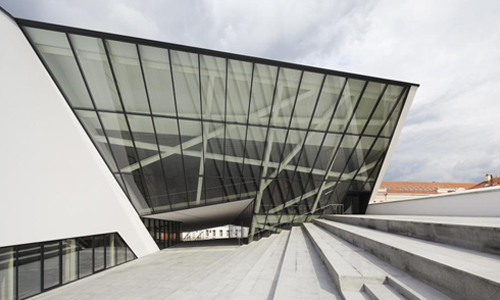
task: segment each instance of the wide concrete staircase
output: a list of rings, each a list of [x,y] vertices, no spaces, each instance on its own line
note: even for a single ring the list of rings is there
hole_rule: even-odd
[[[306,224],[301,227],[293,227],[289,235],[273,299],[447,299],[500,299],[500,219],[472,218],[348,215],[332,215]]]

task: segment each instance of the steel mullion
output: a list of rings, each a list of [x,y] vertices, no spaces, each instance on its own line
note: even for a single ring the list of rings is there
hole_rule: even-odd
[[[330,171],[330,170],[333,166],[337,155],[339,151],[343,141],[345,137],[345,135],[343,134],[333,155],[330,163],[326,170],[325,174],[323,177],[322,182],[320,185],[316,199],[311,209],[312,212],[314,212],[320,199],[322,191],[322,187],[325,185],[326,179]],[[352,113],[348,122],[345,127],[344,132],[344,133],[347,132],[358,108],[364,94],[369,83],[370,82],[366,81],[354,107]],[[361,137],[360,135],[359,140]]]
[[[149,110],[151,113],[151,120],[158,151],[158,155],[160,156],[160,163],[164,179],[167,195],[167,199],[169,203],[170,209],[171,211],[172,209],[172,205],[170,199],[170,194],[168,186],[166,174],[163,159],[161,158],[161,154],[158,137],[156,129],[155,120],[154,122],[153,112],[149,95],[148,86],[147,84],[143,66],[141,54],[140,49],[138,44],[136,44],[136,48],[142,76],[147,100],[148,104]]]
[[[346,194],[344,195],[342,199],[339,203],[344,203],[346,198],[347,194],[351,188],[361,168],[365,165],[366,159],[370,154],[372,150],[379,138],[385,127],[391,118],[400,101],[403,101],[403,96],[406,92],[406,88],[404,88],[401,92],[398,98],[398,99],[394,104],[388,116],[378,132],[377,136],[378,136],[373,142],[365,156],[362,163],[361,163],[359,169],[358,167],[356,171],[348,186]],[[373,111],[370,117],[370,118],[365,125],[365,127],[363,131],[368,127],[369,122],[370,122],[377,107],[378,106],[376,106]],[[331,197],[330,195],[329,200],[330,202]],[[346,167],[349,162],[348,160],[346,166]]]
[[[125,107],[117,80],[112,61],[110,57],[108,48],[106,44],[106,40],[101,39],[106,55],[109,65],[110,70],[112,75],[118,97],[123,110],[125,119],[130,135],[130,139],[131,139],[136,157],[137,157],[140,168],[140,175],[144,190],[146,195],[145,199],[149,204],[152,212],[154,213],[155,211],[154,207],[151,202],[151,198],[149,195],[148,187],[145,181],[145,174],[143,170],[140,158],[138,154],[137,148],[135,144],[134,136],[129,122]],[[133,177],[133,173],[132,174]]]
[[[272,195],[273,195],[277,185],[280,185],[279,191],[281,196],[284,196],[281,190],[282,188],[279,180],[279,176],[281,172],[281,167],[286,149],[290,130],[296,107],[304,74],[303,70],[300,75],[299,81],[295,98],[288,124],[288,128],[286,132],[282,150],[279,161],[278,167],[276,170],[276,178],[267,179],[272,181],[276,179],[275,184],[271,193],[271,201],[277,206]],[[266,224],[268,219],[269,214],[269,210],[266,211],[266,216],[264,224]],[[286,198],[282,198],[283,205],[286,202]]]
[[[200,110],[200,117],[202,145],[201,150],[201,155],[200,159],[202,160],[200,163],[200,168],[202,164],[203,166],[203,172],[201,180],[199,177],[200,176],[200,172],[198,172],[198,181],[200,180],[202,181],[202,185],[201,190],[205,189],[205,206],[206,204],[206,195],[205,172],[205,149],[204,124],[203,113],[204,115],[202,96],[202,92],[201,69],[201,61],[200,54],[197,55],[198,67],[199,92]],[[198,205],[197,200],[199,199],[195,199],[195,205]],[[200,195],[203,191],[199,191]],[[197,188],[197,194],[198,192],[198,186]],[[208,144],[208,140],[207,138],[207,142]],[[210,87],[210,82],[209,85]],[[200,201],[201,203],[201,198]]]
[[[346,160],[345,165],[337,180],[336,179],[335,188],[337,188],[339,184],[342,179],[342,177],[350,162],[353,156],[356,151],[357,147],[361,141],[364,132],[368,126],[369,122],[371,119],[376,110],[384,95],[388,87],[388,85],[386,84],[378,99],[367,120],[368,120],[363,127],[361,131],[361,135],[358,139],[351,152],[349,156]],[[329,203],[333,194],[332,192],[328,198],[327,203]],[[376,138],[369,150],[370,151],[374,144],[376,140]],[[349,124],[349,126],[345,129],[349,128],[351,124]],[[348,193],[348,189],[347,188],[346,193],[347,194]],[[319,203],[320,199],[318,199]]]
[[[310,128],[311,128],[316,111],[322,92],[327,75],[324,75],[319,89],[318,94],[311,116],[304,138],[304,143],[300,151],[294,171],[292,176],[292,180],[290,183],[290,188],[285,199],[285,204],[288,200],[288,198],[291,191],[293,191],[293,183],[295,179],[297,172],[298,167],[303,153],[306,146],[308,136]],[[279,225],[281,222],[282,217],[286,208],[284,208],[281,213],[278,222]],[[302,190],[302,194],[305,194],[305,190],[308,186],[302,187],[304,186],[301,186]],[[301,184],[303,184],[302,180],[300,180]],[[300,213],[300,210],[298,210],[298,213]],[[294,216],[293,220],[296,217]]]
[[[387,152],[388,151],[383,151],[382,155],[378,158],[377,162],[373,168],[368,175],[366,180],[363,183],[362,187],[364,188],[364,187],[368,182],[370,178],[371,174],[372,176],[374,171],[375,172],[376,169],[381,163]]]
[[[249,101],[248,105],[246,126],[245,135],[242,166],[242,182],[240,183],[239,194],[239,198],[241,199],[242,190],[243,182],[243,181],[247,182],[244,180],[244,176],[245,160],[247,152],[247,143],[249,127],[249,119],[251,107],[252,94],[253,88],[254,75],[255,63],[252,63],[252,68],[250,85],[249,94]],[[247,193],[249,190],[247,186],[247,188]]]
[[[189,201],[189,197],[187,181],[185,164],[184,159],[183,148],[182,143],[181,132],[179,116],[177,101],[176,96],[175,86],[175,82],[171,57],[171,52],[169,48],[168,50],[167,48],[169,61],[172,86],[173,97],[175,106],[176,116],[177,125],[179,137],[179,145],[181,153],[184,176],[185,186],[186,200],[188,208],[190,207]]]
[[[335,106],[325,131],[321,142],[312,165],[311,170],[308,175],[307,180],[305,185],[306,189],[310,181],[310,180],[313,176],[313,169],[314,169],[318,159],[320,155],[321,150],[327,137],[329,133],[328,131],[333,121],[341,101],[346,87],[348,82],[348,78],[344,78],[344,82],[339,94],[339,95],[335,104]],[[303,200],[305,193],[304,193],[296,204],[291,204],[299,208],[299,207]],[[284,205],[283,209],[284,209],[288,208]],[[295,218],[295,214],[294,217],[291,222],[293,222]],[[319,187],[318,190],[319,192]]]
[[[259,193],[258,191],[257,198],[260,191],[260,185],[262,182],[262,177],[264,177],[263,171],[264,157],[268,147],[272,147],[272,142],[270,146],[268,141],[270,129],[269,124],[270,126],[271,122],[273,114],[274,105],[278,87],[280,71],[280,67],[277,70],[277,75],[275,80],[275,84],[273,92],[272,102],[271,103],[271,107],[268,120],[268,126],[266,130],[265,144],[264,146],[262,158],[260,168],[261,170],[259,180]],[[264,191],[263,189],[262,194]]]
[[[226,152],[226,146],[227,126],[227,93],[228,89],[227,85],[228,81],[228,59],[225,59],[226,64],[225,65],[225,85],[224,90],[225,88],[224,103],[224,126],[223,147],[224,147],[222,152],[223,154],[223,170],[222,178],[223,186],[225,186],[225,176],[226,164],[225,160]],[[228,193],[226,192],[224,197],[222,198],[222,202],[224,202],[226,196],[228,196]]]
[[[265,153],[267,149],[268,143],[268,138],[270,129],[271,128],[267,127],[266,132],[265,142],[260,169],[261,170],[259,178],[258,191],[256,196],[257,198],[260,192],[260,185],[262,182],[262,177],[264,176],[263,171],[263,164]],[[272,119],[275,100],[275,98],[277,91],[279,79],[280,71],[280,67],[277,68],[277,73],[274,87],[272,100],[271,105],[268,122],[268,127],[271,123],[271,119]],[[257,214],[256,209],[260,209],[260,202],[258,205],[255,201],[254,203],[254,207],[253,208],[254,214]],[[253,232],[250,232],[249,240],[254,238],[253,237]],[[252,225],[254,224],[252,224],[250,228],[254,228]],[[252,218],[252,223],[254,221]]]

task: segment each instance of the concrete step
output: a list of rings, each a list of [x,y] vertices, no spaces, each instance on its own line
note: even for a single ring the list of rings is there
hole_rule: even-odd
[[[498,256],[470,250],[412,238],[327,220],[315,220],[314,224],[322,227],[348,242],[369,252],[430,285],[440,290],[454,299],[496,299],[500,293],[500,261]]]
[[[385,282],[386,278],[386,274],[371,264],[368,260],[352,249],[346,246],[344,241],[332,235],[313,224],[304,222],[303,226],[320,256],[325,264],[334,282],[341,293],[348,291],[359,292],[363,290],[363,285],[368,283],[381,284]]]
[[[280,267],[290,233],[288,230],[283,230],[280,234],[272,235],[269,238],[276,236],[275,241],[267,246],[264,252],[259,255],[252,258],[247,262],[251,264],[251,267],[248,271],[238,270],[231,272],[228,278],[229,283],[224,289],[224,293],[230,293],[236,297],[252,296],[258,299],[263,299],[267,297],[270,291],[274,294],[279,274]]]
[[[406,298],[404,297],[388,285],[386,284],[379,285],[373,284],[366,284],[364,287],[365,292],[371,299],[376,300],[406,300]]]
[[[291,300],[298,299],[305,300],[309,299],[313,300],[318,299],[342,299],[338,292],[325,267],[321,262],[321,260],[314,249],[310,241],[306,236],[301,227],[292,227],[289,239],[287,245],[275,292],[274,299],[281,300]]]
[[[329,220],[378,230],[382,231],[411,237],[450,245],[492,254],[500,255],[500,218],[463,217],[429,216],[404,216],[382,215],[327,215],[324,218]]]

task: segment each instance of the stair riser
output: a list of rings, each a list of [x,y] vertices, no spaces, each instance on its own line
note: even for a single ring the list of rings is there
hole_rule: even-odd
[[[450,245],[496,255],[500,255],[500,229],[489,227],[466,226],[447,224],[438,224],[412,221],[392,220],[361,218],[353,218],[337,216],[326,216],[325,219],[338,222],[377,230],[396,234]]]
[[[455,299],[472,299],[483,300],[496,299],[500,293],[500,285],[490,281],[434,261],[429,260],[375,241],[337,228],[321,222],[315,222],[315,224],[322,227],[350,243],[367,251],[398,268],[403,270],[411,274],[415,277],[440,290],[444,293]]]

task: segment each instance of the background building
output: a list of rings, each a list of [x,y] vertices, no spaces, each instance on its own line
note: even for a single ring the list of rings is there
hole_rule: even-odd
[[[377,192],[376,198],[373,201],[373,203],[388,202],[393,201],[413,199],[425,196],[434,195],[464,191],[471,188],[476,185],[473,183],[454,183],[432,182],[418,182],[396,181],[383,181]]]

